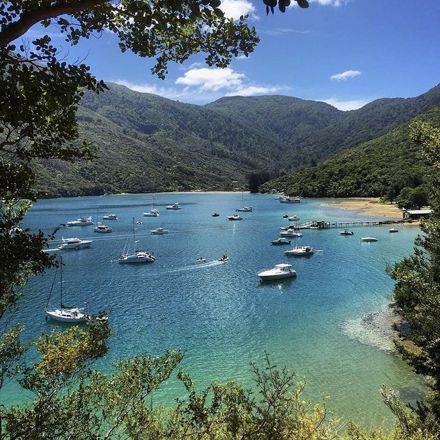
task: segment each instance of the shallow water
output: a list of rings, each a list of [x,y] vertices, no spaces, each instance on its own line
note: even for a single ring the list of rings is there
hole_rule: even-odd
[[[199,387],[206,386],[212,381],[236,379],[251,387],[250,360],[260,363],[266,350],[275,364],[284,365],[306,379],[306,396],[318,400],[323,396],[330,396],[329,407],[332,412],[346,419],[355,418],[367,424],[390,422],[391,415],[382,403],[378,390],[382,385],[399,390],[408,399],[415,399],[424,388],[404,362],[391,353],[385,321],[377,318],[371,326],[370,314],[384,309],[389,301],[393,284],[385,272],[385,266],[410,253],[418,228],[401,226],[398,234],[389,234],[387,227],[353,228],[355,236],[340,236],[337,230],[305,230],[299,243],[321,250],[310,258],[288,258],[283,255],[288,246],[272,246],[270,241],[278,236],[279,227],[288,223],[281,215],[286,212],[300,216],[300,223],[315,219],[341,220],[366,219],[355,212],[322,206],[323,200],[305,200],[300,204],[282,205],[271,195],[245,195],[245,203],[254,207],[254,213],[241,213],[243,222],[230,222],[225,219],[242,205],[242,194],[157,194],[155,201],[162,214],[157,218],[143,218],[142,213],[151,208],[152,197],[148,195],[128,195],[44,200],[35,204],[26,219],[26,226],[48,232],[57,225],[84,215],[103,215],[116,212],[120,220],[106,222],[114,228],[113,234],[96,234],[91,227],[62,228],[56,238],[75,236],[94,239],[91,249],[64,252],[65,303],[86,304],[94,311],[109,310],[112,331],[109,356],[97,364],[106,371],[116,359],[146,351],[157,355],[168,349],[181,349],[185,356],[183,366]],[[44,312],[54,274],[53,270],[31,281],[14,319],[27,325],[27,335],[32,336],[51,329],[53,325],[45,322]],[[155,263],[139,267],[115,263],[131,235],[133,216],[144,223],[135,227],[139,244],[152,250],[158,259]],[[285,261],[293,263],[298,275],[296,279],[272,284],[259,284],[257,271]],[[172,403],[176,395],[183,395],[183,388],[175,379],[171,381],[155,400]],[[16,403],[28,400],[12,382],[3,391],[3,401]],[[232,258],[228,263],[195,265],[196,258],[203,257],[210,261],[226,254]],[[169,229],[169,235],[151,236],[149,230],[159,226]],[[183,208],[178,211],[166,211],[163,206],[178,201]],[[360,236],[376,236],[378,243],[360,243]],[[219,212],[221,217],[210,217],[213,211]]]

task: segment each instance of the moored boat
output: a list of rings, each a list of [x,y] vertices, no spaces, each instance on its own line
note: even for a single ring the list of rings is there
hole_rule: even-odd
[[[99,233],[110,233],[112,232],[112,228],[109,226],[101,224],[99,224],[94,228],[94,232]]]
[[[285,255],[288,256],[297,256],[295,257],[309,256],[313,255],[315,251],[314,250],[311,246],[297,246],[293,248],[293,249],[285,251]]]
[[[297,238],[302,237],[302,234],[292,229],[286,229],[288,230],[283,230],[280,232],[280,236],[283,237],[290,237]]]
[[[144,212],[143,215],[145,217],[158,217],[160,214],[159,210],[154,208],[147,212]]]
[[[272,240],[272,245],[290,245],[291,243],[291,241],[286,238],[280,237],[282,238],[277,238],[279,239]]]
[[[275,267],[269,270],[265,270],[258,273],[258,275],[261,281],[269,281],[282,279],[296,277],[296,272],[290,264],[282,263],[275,265]]]
[[[165,207],[167,208],[165,209],[170,210],[180,210],[181,208],[179,204],[180,203],[174,203]]]
[[[88,217],[80,217],[79,219],[67,222],[67,226],[71,227],[74,226],[86,226],[93,225],[92,217],[90,216]]]
[[[340,235],[349,236],[354,235],[354,232],[347,229],[343,229],[345,230],[339,232]]]
[[[377,242],[378,240],[377,238],[373,237],[362,237],[361,240],[363,242]]]
[[[238,221],[242,220],[242,216],[241,218],[238,214],[234,214],[236,215],[229,216],[226,218],[230,221]]]
[[[389,231],[389,233],[397,233],[398,231],[398,229],[394,228],[390,228]]]
[[[298,197],[292,197],[284,196],[286,197],[282,197],[279,199],[280,203],[300,203],[301,201],[302,200]]]
[[[104,220],[118,220],[118,218],[116,214],[107,214],[109,215],[105,215],[101,218]]]
[[[154,229],[150,231],[152,235],[161,235],[168,234],[169,231],[161,227]]]

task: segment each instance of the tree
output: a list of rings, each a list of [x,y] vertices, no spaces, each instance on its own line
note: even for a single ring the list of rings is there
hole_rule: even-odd
[[[428,383],[432,391],[425,401],[420,403],[416,410],[422,426],[429,427],[432,432],[440,437],[440,129],[434,127],[428,122],[417,121],[411,125],[411,139],[420,146],[425,157],[431,164],[431,169],[429,185],[429,197],[433,212],[432,217],[422,223],[421,227],[423,234],[416,239],[414,254],[397,263],[389,272],[396,283],[394,291],[395,308],[410,328],[402,327],[400,333],[401,337],[397,342],[397,347],[417,372],[428,377]]]

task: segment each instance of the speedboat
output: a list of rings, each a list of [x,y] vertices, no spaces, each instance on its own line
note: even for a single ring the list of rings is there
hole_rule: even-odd
[[[156,235],[161,235],[168,234],[169,231],[161,227],[151,230],[151,234]]]
[[[118,220],[118,218],[116,214],[107,214],[109,215],[105,215],[101,218],[104,220]]]
[[[284,218],[289,218],[289,215],[287,214],[285,214],[281,217]]]
[[[298,197],[283,197],[279,199],[280,203],[300,203],[301,201],[302,200]]]
[[[347,230],[349,229],[344,229],[344,230],[339,232],[340,235],[349,236],[354,235],[354,232],[352,231]]]
[[[236,215],[229,216],[226,218],[230,221],[237,221],[242,220],[242,216],[241,218],[238,214],[234,214]]]
[[[62,238],[62,244],[57,248],[60,250],[78,250],[84,248],[88,248],[92,242],[91,240],[82,240],[79,238],[76,237],[72,238],[65,238],[67,239]]]
[[[60,309],[48,310],[47,309],[46,313],[47,318],[60,322],[69,323],[77,323],[89,321],[91,319],[90,315],[86,314],[83,309],[75,308],[58,308]]]
[[[298,217],[299,216],[294,215],[295,216],[288,217],[288,221],[297,221],[301,219]]]
[[[67,226],[86,226],[93,225],[92,217],[90,216],[88,217],[82,217],[76,220],[67,222]]]
[[[225,263],[230,260],[229,256],[225,255],[223,256],[217,260],[217,261],[221,263]]]
[[[363,242],[377,242],[378,240],[377,238],[373,237],[362,237],[361,240]]]
[[[145,217],[158,217],[160,214],[159,210],[154,208],[147,212],[144,212],[143,215]]]
[[[391,228],[390,230],[389,228],[389,233],[397,233],[398,231],[399,230],[395,228]]]
[[[152,253],[151,253],[147,251],[137,250],[132,254],[123,254],[119,257],[118,262],[122,264],[132,264],[151,263],[155,261],[156,259]]]
[[[180,208],[179,203],[174,203],[165,207],[167,208],[165,209],[170,210],[177,210],[181,209],[181,206]]]
[[[200,257],[201,258],[196,259],[196,264],[200,264],[205,263],[208,261],[204,258]]]
[[[110,233],[112,232],[112,228],[106,225],[105,225],[99,224],[101,225],[97,225],[94,229],[94,232],[101,233]]]
[[[285,238],[277,238],[279,239],[272,240],[272,245],[290,245],[291,241]]]
[[[280,236],[283,237],[290,237],[297,238],[302,237],[302,234],[291,229],[287,229],[280,232]]]
[[[314,249],[310,246],[297,246],[292,249],[285,252],[286,257],[287,256],[295,256],[299,257],[304,256],[310,256],[314,254]]]
[[[283,264],[278,264],[272,269],[259,272],[258,275],[261,281],[268,281],[282,279],[296,277],[296,272],[290,264],[282,263]]]
[[[212,214],[212,217],[219,217],[220,215],[220,214],[216,212]]]
[[[254,208],[245,206],[237,209],[235,210],[238,212],[252,212]]]

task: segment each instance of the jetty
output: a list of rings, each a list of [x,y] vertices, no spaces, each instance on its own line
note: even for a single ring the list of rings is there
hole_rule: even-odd
[[[402,224],[409,224],[414,222],[412,220],[402,219],[390,220],[362,221],[314,221],[302,225],[298,225],[294,226],[294,229],[323,229],[340,228],[342,229],[356,227],[367,227],[387,225]]]

